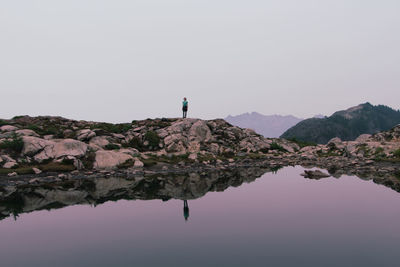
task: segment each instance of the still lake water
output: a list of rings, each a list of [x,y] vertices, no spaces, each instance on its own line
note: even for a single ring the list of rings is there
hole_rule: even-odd
[[[44,210],[20,214],[16,221],[10,217],[0,221],[0,266],[173,266],[362,266],[399,266],[400,234],[400,194],[387,187],[354,177],[328,178],[320,180],[305,179],[299,175],[304,171],[301,167],[287,167],[275,174],[267,173],[250,183],[245,183],[238,187],[231,187],[222,192],[210,192],[198,199],[188,201],[189,217],[185,222],[182,200],[121,200],[105,203],[94,207],[87,205],[76,205],[48,211]]]

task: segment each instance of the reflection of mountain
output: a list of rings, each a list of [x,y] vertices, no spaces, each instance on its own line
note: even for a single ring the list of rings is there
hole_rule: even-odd
[[[74,179],[56,183],[31,185],[0,187],[0,219],[13,215],[30,212],[37,210],[60,208],[66,206],[78,204],[86,204],[97,205],[112,200],[128,199],[133,200],[139,199],[141,200],[160,199],[165,201],[172,198],[186,200],[197,199],[212,191],[223,191],[232,186],[235,187],[239,186],[245,182],[251,182],[261,176],[266,172],[272,170],[264,168],[245,168],[247,169],[223,170],[219,170],[205,174],[192,173],[185,175],[178,175],[170,176],[156,175],[149,177],[121,178],[119,177]]]

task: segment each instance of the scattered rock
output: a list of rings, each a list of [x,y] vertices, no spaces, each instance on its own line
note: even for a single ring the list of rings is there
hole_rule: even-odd
[[[2,166],[4,167],[2,168],[9,169],[13,168],[19,165],[14,161],[11,161],[6,163]]]
[[[103,149],[110,143],[107,137],[103,136],[96,136],[91,139],[89,143],[90,146],[95,148],[96,150]]]
[[[189,155],[188,158],[188,159],[193,160],[197,160],[198,156],[197,153],[193,153]]]
[[[144,163],[141,161],[136,159],[134,163],[134,167],[139,168],[140,168],[144,167]]]
[[[29,182],[31,184],[36,183],[40,181],[40,179],[36,178],[32,178],[34,179],[30,179]]]
[[[39,174],[43,172],[39,169],[37,168],[32,168],[32,170],[33,170],[35,174]]]

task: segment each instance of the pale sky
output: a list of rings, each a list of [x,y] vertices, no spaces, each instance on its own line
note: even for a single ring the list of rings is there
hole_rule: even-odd
[[[189,116],[207,119],[255,111],[265,114],[290,114],[304,118],[319,114],[330,115],[335,111],[369,101],[373,104],[384,104],[400,110],[400,1],[394,0],[144,0],[0,0],[0,85],[1,99],[0,118],[9,118],[18,115],[57,115],[75,119],[118,122],[157,117],[181,117],[181,101],[185,95],[189,101]]]

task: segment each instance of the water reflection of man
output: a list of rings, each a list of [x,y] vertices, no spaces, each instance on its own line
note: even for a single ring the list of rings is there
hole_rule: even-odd
[[[184,203],[183,214],[186,222],[188,220],[189,216],[189,209],[187,200],[184,200]]]

